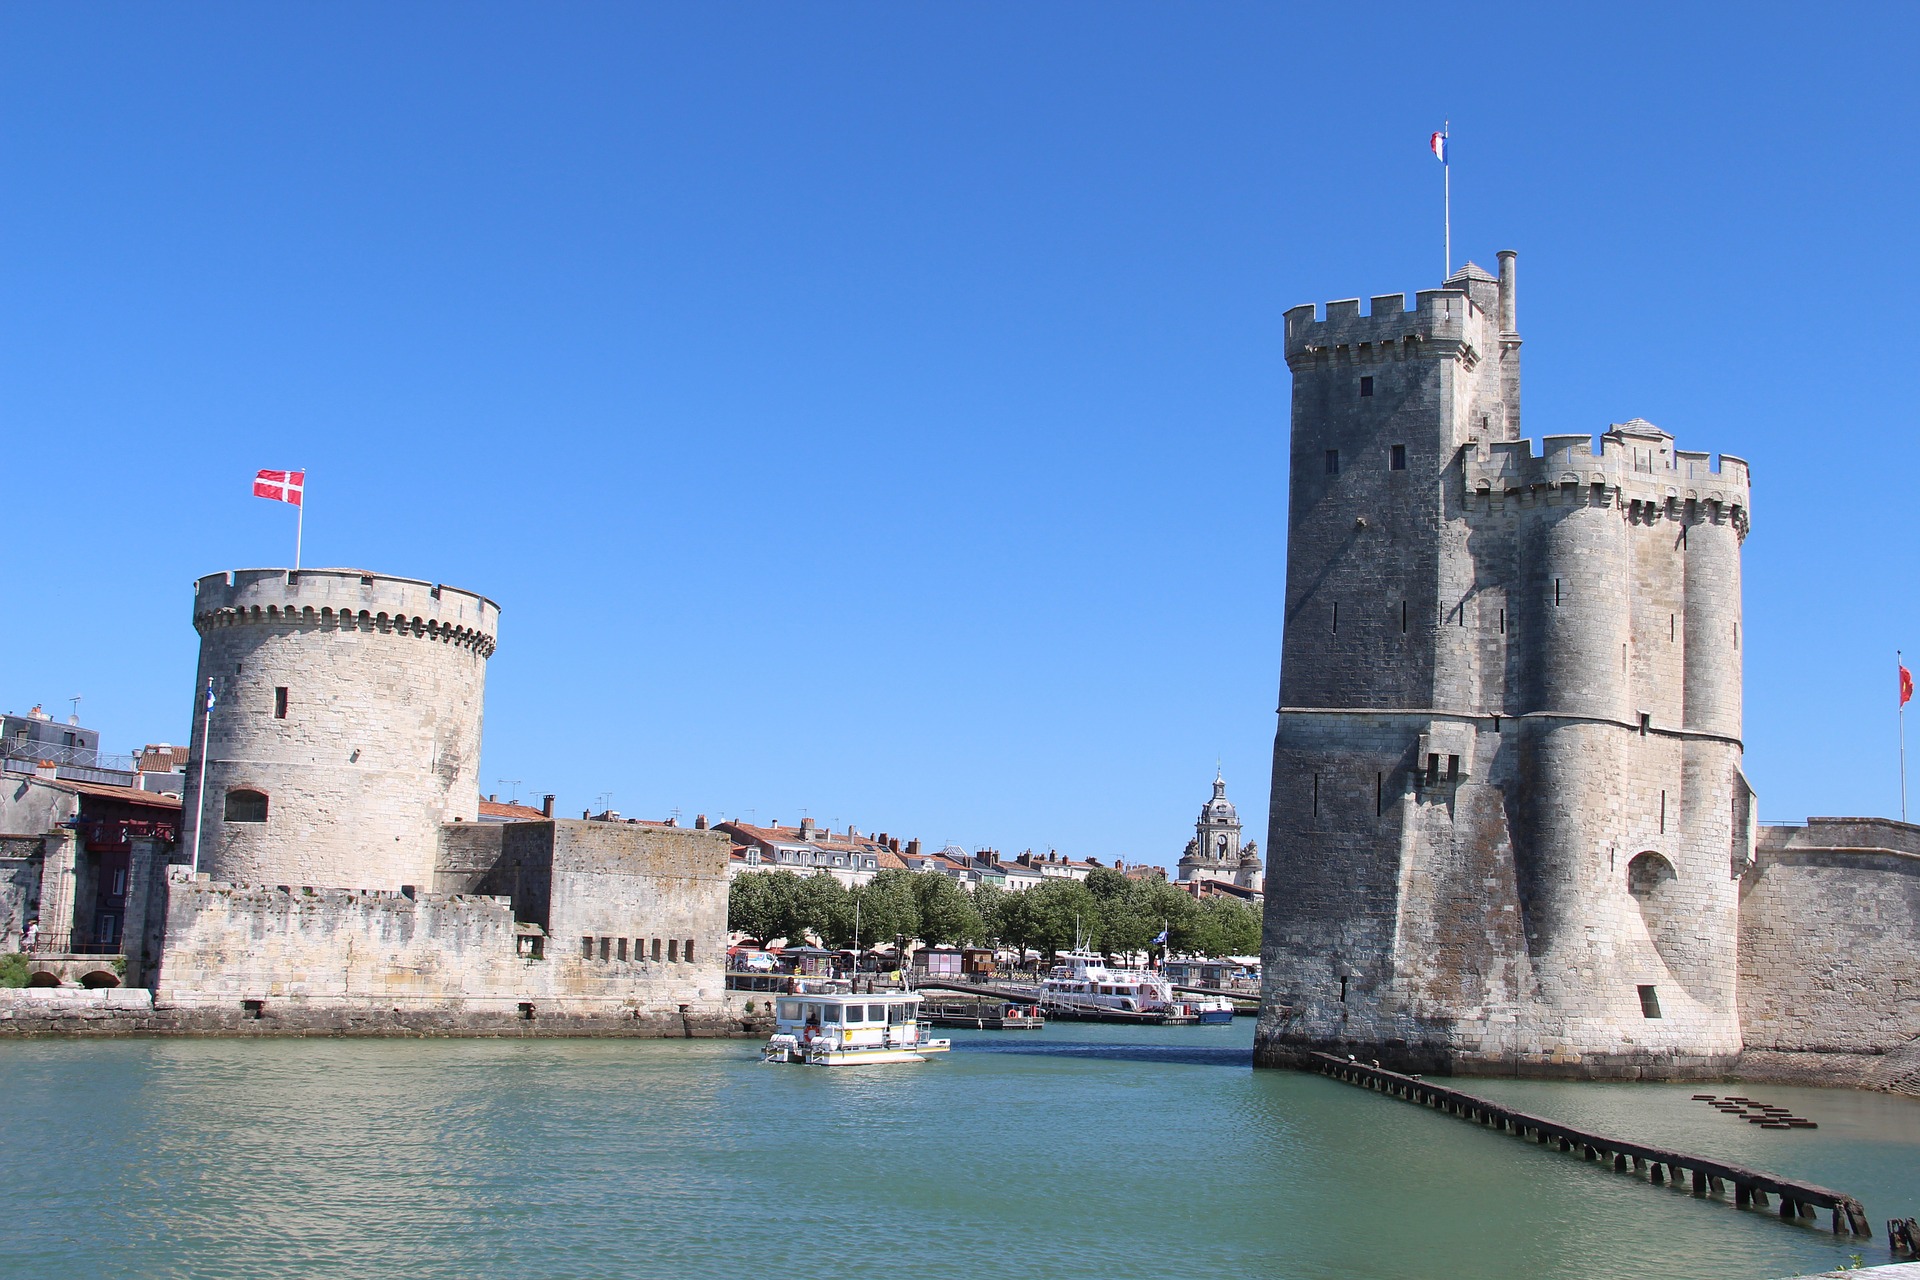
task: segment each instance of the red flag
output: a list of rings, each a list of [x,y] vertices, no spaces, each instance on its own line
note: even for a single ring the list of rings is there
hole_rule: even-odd
[[[253,487],[253,496],[285,502],[298,506],[303,505],[304,471],[261,470],[257,474]]]
[[[1898,669],[1899,699],[1899,706],[1903,707],[1912,698],[1914,690],[1913,675],[1904,665],[1900,665]]]

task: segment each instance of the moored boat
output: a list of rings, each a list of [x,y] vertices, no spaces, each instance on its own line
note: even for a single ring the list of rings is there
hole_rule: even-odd
[[[763,1050],[763,1061],[810,1065],[874,1065],[893,1062],[916,1062],[950,1050],[951,1039],[933,1039],[924,1034],[920,994],[898,992],[883,994],[813,993],[782,997],[775,1002],[776,1028]]]

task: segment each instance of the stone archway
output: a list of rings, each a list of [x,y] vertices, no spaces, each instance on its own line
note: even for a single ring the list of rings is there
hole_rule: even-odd
[[[121,983],[119,976],[113,972],[106,970],[96,970],[87,973],[80,978],[81,985],[88,989],[98,989],[119,987]]]
[[[41,970],[31,974],[26,985],[31,988],[56,988],[63,985],[61,978],[58,974]]]

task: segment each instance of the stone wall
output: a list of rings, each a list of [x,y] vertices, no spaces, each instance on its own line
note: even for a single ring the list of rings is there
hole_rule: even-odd
[[[1746,1047],[1742,1071],[1814,1082],[1892,1086],[1910,1070],[1917,1076],[1908,1087],[1920,1087],[1920,898],[1920,827],[1881,819],[1813,817],[1805,827],[1763,827],[1754,864],[1741,882],[1739,992]]]
[[[431,887],[443,823],[476,818],[485,665],[495,646],[499,609],[483,596],[426,582],[343,570],[244,570],[199,580],[192,615],[202,643],[193,696],[193,734],[185,794],[196,795],[203,760],[207,784],[200,866],[220,882],[398,890]],[[228,800],[239,791],[266,796],[265,821],[229,819]],[[191,849],[200,815],[188,804],[182,844]],[[217,698],[209,722],[202,710],[209,679]]]
[[[531,1016],[683,1020],[723,1017],[727,839],[724,833],[585,821],[449,825],[435,882],[474,892],[406,892],[223,884],[174,866],[167,877],[166,927],[156,991],[161,1005],[304,1017],[317,1011],[397,1010],[421,1018]]]

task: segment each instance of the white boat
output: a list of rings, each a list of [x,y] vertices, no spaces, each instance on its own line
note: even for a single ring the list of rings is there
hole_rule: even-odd
[[[919,1016],[920,994],[895,992],[883,994],[811,993],[781,997],[775,1002],[776,1028],[763,1050],[764,1062],[832,1066],[924,1061],[930,1055],[949,1052],[952,1040],[924,1036]]]
[[[1185,1011],[1166,979],[1155,970],[1109,967],[1100,954],[1079,950],[1062,953],[1042,984],[1039,998],[1044,1010],[1086,1014],[1111,1013],[1148,1017],[1185,1016]]]

